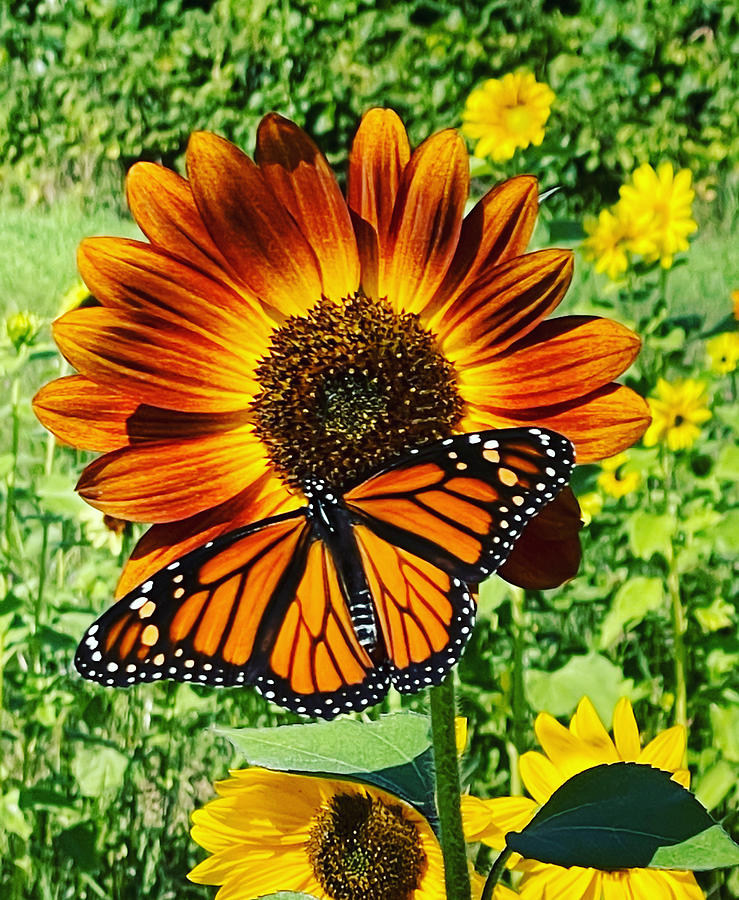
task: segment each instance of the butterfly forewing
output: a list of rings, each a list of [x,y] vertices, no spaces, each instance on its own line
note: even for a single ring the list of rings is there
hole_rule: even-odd
[[[432,563],[463,582],[478,583],[503,564],[527,522],[558,494],[569,478],[575,460],[572,444],[560,435],[542,428],[494,430],[456,436],[417,450],[347,492],[344,499],[354,516],[386,541]]]

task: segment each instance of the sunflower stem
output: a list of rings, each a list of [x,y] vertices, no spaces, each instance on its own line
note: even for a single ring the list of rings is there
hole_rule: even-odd
[[[513,629],[513,654],[511,680],[511,714],[512,720],[511,739],[505,743],[509,762],[511,795],[517,796],[522,794],[523,790],[519,770],[519,760],[524,738],[525,718],[524,669],[523,664],[525,613],[525,591],[521,588],[511,585],[511,616]]]
[[[497,857],[490,872],[487,877],[481,896],[481,900],[492,900],[494,893],[495,887],[499,881],[505,869],[506,864],[513,851],[506,847]]]
[[[434,753],[437,806],[439,815],[442,851],[444,860],[446,892],[447,900],[471,900],[471,891],[468,864],[461,815],[460,786],[456,744],[455,724],[454,677],[453,670],[440,685],[429,690],[432,737]]]
[[[684,636],[687,626],[685,611],[682,603],[678,573],[673,549],[669,563],[669,569],[667,577],[667,585],[671,604],[674,647],[675,715],[675,723],[687,727],[687,695],[686,672],[686,654]]]

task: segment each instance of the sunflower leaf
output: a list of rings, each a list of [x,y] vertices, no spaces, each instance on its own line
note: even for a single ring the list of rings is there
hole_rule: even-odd
[[[671,779],[670,773],[643,764],[622,762],[593,767],[572,777],[561,786],[520,833],[511,832],[505,837],[508,847],[526,858],[567,867],[576,866],[606,870],[646,867],[703,870],[734,864],[739,860],[739,848],[712,818],[693,794]]]
[[[343,719],[326,722],[280,726],[267,728],[215,729],[216,733],[225,737],[242,753],[248,763],[279,771],[308,772],[330,772],[336,775],[344,775],[378,771],[410,763],[431,747],[428,718],[410,711],[381,716],[377,721],[363,722],[352,719]]]
[[[436,821],[433,762],[428,717],[411,712],[400,712],[380,717],[377,721],[368,722],[346,719],[317,723],[281,726],[274,728],[214,729],[217,733],[229,739],[250,765],[262,766],[271,770],[325,775],[364,782],[394,794],[414,806],[434,825]]]

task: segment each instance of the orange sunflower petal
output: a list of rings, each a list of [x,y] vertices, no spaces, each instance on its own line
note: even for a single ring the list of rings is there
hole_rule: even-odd
[[[523,175],[512,178],[491,189],[464,219],[456,251],[444,279],[424,313],[424,318],[430,318],[441,310],[449,310],[454,301],[479,279],[484,279],[487,271],[524,253],[533,231],[538,210],[537,183],[535,177]]]
[[[572,277],[573,265],[571,252],[560,250],[543,250],[524,255],[486,272],[484,276],[473,283],[445,313],[430,320],[430,327],[437,333],[443,350],[448,359],[464,369],[485,362],[504,351],[508,346],[524,337],[561,302]]]
[[[507,560],[496,573],[510,583],[527,589],[540,590],[557,587],[577,575],[582,555],[579,534],[582,525],[579,506],[571,490],[568,486],[528,524],[516,542]]]
[[[82,449],[101,451],[115,450],[130,443],[126,422],[136,411],[140,404],[129,397],[101,387],[83,376],[75,375],[56,379],[40,389],[32,400],[34,412],[44,426],[63,442]]]
[[[460,393],[468,404],[484,403],[492,396],[506,396],[507,406],[514,409],[549,406],[570,401],[609,383],[632,363],[639,351],[641,340],[629,329],[609,319],[579,316],[566,316],[540,324],[522,340],[509,347],[505,354],[487,363],[463,369],[460,374]]]
[[[182,521],[152,526],[143,536],[134,548],[129,559],[125,565],[116,588],[116,597],[121,597],[144,581],[152,574],[192,550],[219,536],[245,525],[304,506],[304,500],[288,491],[282,481],[269,473],[265,473],[237,495],[221,504]]]
[[[403,123],[393,110],[374,108],[365,114],[356,133],[350,153],[347,189],[347,198],[357,238],[362,270],[362,286],[367,295],[377,299],[380,258],[388,259],[387,238],[397,195],[403,172],[410,158],[410,146]]]
[[[469,188],[468,158],[462,138],[454,130],[445,130],[430,137],[414,152],[402,175],[389,232],[387,249],[380,248],[383,259],[381,263],[379,290],[381,296],[386,297],[396,311],[421,313],[441,283],[454,255],[460,235],[464,208]]]
[[[227,334],[244,350],[248,350],[257,358],[264,353],[273,324],[256,301],[249,301],[222,282],[201,273],[162,250],[134,240],[102,237],[83,240],[78,251],[78,268],[92,294],[106,306],[146,312],[169,320],[177,325],[184,319],[208,336]]]
[[[577,462],[581,464],[612,456],[634,444],[646,430],[650,420],[649,408],[645,400],[629,388],[618,384],[610,384],[576,400],[555,406],[535,408],[527,410],[509,410],[493,406],[494,400],[488,405],[470,408],[462,424],[463,431],[536,425],[549,428],[566,436],[575,445]]]
[[[228,141],[206,132],[195,132],[190,139],[187,152],[188,174],[198,209],[214,241],[239,277],[264,302],[284,315],[303,314],[321,297],[321,280],[317,259],[298,225],[267,183],[260,169],[240,150]]]
[[[62,353],[78,371],[102,386],[111,388],[150,405],[193,412],[223,412],[243,409],[258,386],[252,374],[253,360],[238,353],[238,345],[234,343],[234,350],[196,331],[184,321],[176,328],[170,321],[138,312],[125,312],[103,308],[72,310],[53,324],[54,338]]]
[[[255,159],[276,196],[297,222],[317,257],[321,272],[323,292],[329,298],[338,301],[353,294],[359,286],[359,255],[349,212],[334,175],[321,151],[308,135],[295,124],[274,112],[262,119],[258,129]]]
[[[187,180],[178,174],[160,165],[148,162],[138,162],[129,170],[126,180],[126,190],[129,207],[140,228],[152,244],[166,249],[168,253],[188,262],[191,266],[218,280],[225,281],[245,296],[249,295],[214,242],[201,217]]]
[[[142,444],[107,453],[90,463],[83,471],[76,489],[87,502],[106,513],[127,520],[149,522],[170,522],[190,516],[230,499],[264,474],[267,466],[263,448],[249,428],[187,440]]]

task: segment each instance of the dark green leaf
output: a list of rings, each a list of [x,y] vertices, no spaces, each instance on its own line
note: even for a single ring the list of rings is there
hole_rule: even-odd
[[[609,870],[650,866],[659,848],[672,847],[694,838],[714,826],[714,820],[692,794],[672,779],[668,773],[644,764],[630,763],[616,763],[593,767],[571,778],[555,792],[522,832],[509,834],[506,839],[509,847],[527,858],[567,867],[578,866]]]

